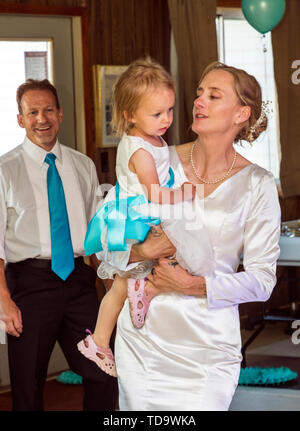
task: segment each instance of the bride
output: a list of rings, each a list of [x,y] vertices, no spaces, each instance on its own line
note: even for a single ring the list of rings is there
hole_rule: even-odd
[[[235,151],[233,144],[240,140],[253,141],[267,128],[267,118],[262,106],[261,89],[255,78],[244,71],[217,62],[208,66],[201,77],[194,103],[192,129],[197,134],[196,141],[170,148],[172,166],[175,173],[176,187],[187,181],[197,184],[202,191],[195,203],[189,210],[197,212],[197,224],[189,228],[185,219],[169,221],[163,225],[164,232],[160,238],[153,236],[143,243],[132,246],[130,262],[159,258],[158,264],[147,279],[163,292],[152,300],[143,328],[137,329],[132,326],[127,301],[119,317],[117,331],[115,351],[120,397],[120,410],[141,410],[146,411],[169,410],[228,410],[239,379],[241,356],[241,343],[238,304],[252,301],[267,301],[276,282],[276,262],[279,256],[280,210],[275,182],[271,173],[247,160]],[[237,272],[242,252],[244,271]],[[164,257],[173,254],[175,245],[177,257],[171,260]],[[173,245],[167,239],[172,237]]]

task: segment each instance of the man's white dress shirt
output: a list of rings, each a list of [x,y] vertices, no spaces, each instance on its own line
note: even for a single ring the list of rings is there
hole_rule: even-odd
[[[48,204],[47,183],[47,173],[48,165],[44,162],[47,152],[33,143],[27,137],[22,144],[0,158],[0,258],[8,262],[16,262],[30,258],[51,259],[50,221]],[[100,196],[97,196],[100,190],[95,166],[91,159],[81,153],[61,144],[57,141],[51,152],[56,155],[56,165],[62,181],[65,195],[73,247],[75,257],[84,256],[84,240],[88,223],[95,212]]]

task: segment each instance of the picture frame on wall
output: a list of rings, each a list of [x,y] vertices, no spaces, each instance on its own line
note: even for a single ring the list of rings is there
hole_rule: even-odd
[[[114,135],[111,128],[112,108],[112,96],[113,86],[117,79],[127,68],[127,66],[99,65],[94,65],[93,70],[94,105],[95,111],[95,141],[96,147],[112,147],[116,146],[121,138]]]

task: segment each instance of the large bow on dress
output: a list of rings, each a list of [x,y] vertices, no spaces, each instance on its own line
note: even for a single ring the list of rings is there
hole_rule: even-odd
[[[115,191],[116,199],[105,203],[99,208],[91,220],[88,226],[84,244],[85,254],[90,255],[102,251],[103,247],[101,240],[102,231],[107,227],[107,246],[109,251],[123,251],[127,250],[126,239],[134,239],[140,242],[144,241],[152,225],[157,225],[161,222],[159,218],[141,215],[133,207],[146,203],[146,199],[144,195],[133,196],[122,199],[119,198],[120,187],[118,181],[115,186]],[[170,168],[169,170],[170,178],[166,186],[170,188],[174,185],[174,171]]]

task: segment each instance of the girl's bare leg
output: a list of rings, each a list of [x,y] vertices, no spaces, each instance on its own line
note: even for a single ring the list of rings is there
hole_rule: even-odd
[[[114,280],[113,284],[111,288],[106,294],[102,300],[101,303],[95,328],[93,335],[93,339],[98,346],[104,348],[109,348],[109,344],[111,336],[117,321],[119,314],[123,306],[125,300],[127,296],[127,279],[121,277],[117,275]]]

